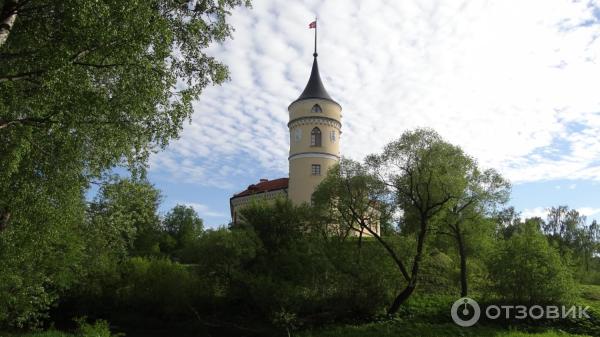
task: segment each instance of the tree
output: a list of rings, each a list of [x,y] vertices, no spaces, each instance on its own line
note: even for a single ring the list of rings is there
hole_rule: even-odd
[[[95,1],[91,0],[5,0],[0,3],[0,158],[0,228],[7,227],[17,206],[13,201],[15,194],[27,193],[24,179],[29,179],[37,185],[65,186],[65,179],[84,187],[92,179],[113,166],[126,164],[136,172],[141,171],[150,152],[165,145],[179,133],[183,122],[192,115],[192,103],[207,85],[221,83],[228,78],[227,68],[203,51],[213,42],[219,42],[231,36],[232,27],[226,21],[231,9],[250,2],[242,0],[205,1],[153,0],[144,1],[128,0]],[[60,179],[46,179],[54,175],[61,175]]]
[[[492,283],[492,287],[501,298],[512,303],[541,305],[546,303],[561,304],[567,303],[573,294],[574,284],[569,269],[565,266],[556,249],[549,245],[548,241],[540,231],[538,222],[534,220],[528,220],[518,228],[509,239],[499,241],[495,253],[490,255],[489,262],[490,279]]]
[[[451,207],[448,207],[441,221],[441,226],[446,228],[438,232],[451,236],[455,240],[460,261],[460,274],[461,296],[465,298],[468,294],[467,259],[469,242],[475,236],[486,233],[481,227],[487,223],[485,216],[490,214],[494,210],[498,203],[504,203],[508,200],[510,184],[493,169],[480,171],[475,162],[465,157],[467,161],[465,176],[467,183],[466,188],[451,203]]]
[[[389,191],[383,182],[369,172],[366,166],[352,160],[343,158],[340,163],[330,169],[327,176],[319,185],[313,194],[313,202],[318,214],[324,215],[324,219],[319,222],[325,225],[324,236],[336,235],[343,239],[357,235],[359,248],[362,248],[363,239],[365,235],[375,238],[385,249],[405,278],[409,277],[407,270],[402,260],[396,252],[391,244],[387,242],[377,230],[377,225],[390,219],[394,210],[393,203],[389,200],[390,196]]]
[[[417,245],[406,287],[396,298],[387,311],[394,314],[403,302],[410,297],[417,285],[419,274],[419,269],[425,247],[425,241],[430,228],[430,222],[460,197],[468,184],[466,173],[471,161],[459,147],[447,143],[434,131],[430,129],[418,129],[414,131],[405,132],[400,139],[387,145],[382,154],[367,156],[367,162],[375,173],[392,191],[396,204],[403,212],[404,231],[415,232],[417,239]]]
[[[364,165],[349,161],[343,161],[338,168],[333,170],[315,192],[315,203],[333,215],[336,223],[350,231],[358,232],[361,239],[363,231],[374,237],[385,249],[388,254],[394,261],[406,282],[404,289],[398,294],[387,312],[395,313],[403,302],[410,297],[417,285],[420,265],[424,252],[426,239],[432,219],[461,196],[467,185],[466,174],[470,161],[459,148],[443,141],[437,133],[426,128],[404,133],[400,139],[387,145],[382,154],[368,156]],[[407,268],[392,246],[372,228],[372,224],[394,213],[395,208],[401,211],[403,226],[402,230],[406,233],[416,233],[417,241],[411,268]]]
[[[241,219],[240,227],[250,228],[254,230],[269,254],[277,254],[278,251],[286,248],[304,234],[307,226],[307,222],[308,215],[306,207],[302,206],[294,206],[289,199],[276,199],[273,203],[266,201],[256,201],[245,207],[240,211]]]
[[[558,247],[561,257],[566,259],[571,258],[573,262],[579,264],[583,273],[583,278],[590,271],[590,264],[598,250],[598,242],[600,242],[600,227],[595,220],[588,225],[585,216],[580,215],[578,211],[567,206],[557,206],[548,209],[547,221],[543,223],[542,228],[551,243]]]
[[[10,200],[15,207],[10,220],[12,225],[5,228],[0,233],[0,329],[7,327],[36,327],[42,323],[47,316],[47,311],[59,297],[80,280],[81,275],[85,273],[85,242],[81,237],[86,234],[82,227],[85,207],[82,188],[74,184],[53,190],[46,185],[37,185],[24,177],[33,172],[22,172],[21,179],[23,191],[15,191]],[[54,175],[46,178],[51,180]]]
[[[521,223],[520,213],[516,211],[512,205],[508,207],[495,212],[492,216],[496,226],[495,236],[499,239],[508,239],[515,231]]]
[[[582,228],[578,237],[578,245],[582,253],[584,260],[584,264],[585,270],[587,273],[590,269],[590,260],[599,255],[600,249],[600,226],[595,219],[591,224]]]
[[[196,243],[203,231],[203,221],[192,207],[183,205],[176,205],[172,210],[168,212],[162,222],[163,227],[169,237],[174,240],[174,254],[180,258],[184,257],[186,250],[193,249],[193,244]]]
[[[160,224],[157,211],[161,199],[160,192],[145,180],[119,179],[103,186],[89,208],[90,220],[93,227],[104,229],[107,238],[112,236],[113,242],[119,239],[124,241],[128,250],[127,254],[140,256],[155,255],[160,254]]]
[[[560,206],[556,207],[551,207],[548,211],[547,220],[543,225],[542,229],[549,239],[558,246],[560,255],[564,257],[570,249],[574,248],[578,236],[583,227],[585,227],[586,218],[580,215],[575,209],[571,209],[567,206]]]

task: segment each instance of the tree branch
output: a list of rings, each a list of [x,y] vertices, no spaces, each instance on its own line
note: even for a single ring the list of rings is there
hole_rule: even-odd
[[[27,79],[30,79],[44,72],[42,71],[44,70],[37,70],[39,71],[28,72],[9,75],[1,75],[0,78],[0,83],[10,81],[15,81]]]

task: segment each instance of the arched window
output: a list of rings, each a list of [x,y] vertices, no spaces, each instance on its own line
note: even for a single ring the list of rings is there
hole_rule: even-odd
[[[311,134],[311,146],[316,146],[320,147],[321,145],[321,132],[319,128],[317,127],[316,127],[312,129]]]
[[[322,108],[317,104],[316,104],[312,107],[311,112],[316,113],[322,113]]]

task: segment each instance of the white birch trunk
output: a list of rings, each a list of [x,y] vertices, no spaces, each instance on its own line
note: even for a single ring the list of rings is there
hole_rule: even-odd
[[[1,12],[0,21],[0,48],[7,40],[9,35],[12,28],[17,17],[17,8],[18,0],[7,0],[4,5]]]

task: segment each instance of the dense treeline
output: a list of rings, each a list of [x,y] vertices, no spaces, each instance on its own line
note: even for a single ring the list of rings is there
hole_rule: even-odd
[[[312,205],[293,206],[288,200],[253,204],[241,211],[241,222],[217,229],[205,229],[194,209],[180,204],[162,216],[158,213],[161,193],[145,180],[112,178],[101,187],[96,197],[85,205],[82,217],[57,219],[41,229],[11,225],[1,233],[3,268],[1,272],[0,295],[4,304],[0,310],[0,323],[5,327],[33,327],[53,323],[69,328],[76,317],[109,320],[118,330],[155,329],[161,327],[210,333],[215,331],[252,335],[290,331],[324,324],[368,320],[385,313],[396,313],[409,298],[434,295],[453,299],[465,294],[488,301],[537,304],[550,303],[568,304],[575,298],[577,282],[600,284],[599,231],[596,221],[589,223],[575,211],[562,206],[549,209],[547,219],[534,218],[522,220],[513,208],[505,206],[509,185],[495,172],[478,170],[476,163],[428,129],[407,132],[397,143],[409,152],[418,167],[411,180],[385,169],[388,176],[381,175],[382,161],[360,163],[343,160],[318,188]],[[424,215],[413,213],[412,207],[418,211],[420,199],[426,205],[446,203],[428,215],[423,236]],[[404,199],[412,189],[421,197]],[[372,225],[380,220],[381,233]],[[440,167],[441,162],[455,170]],[[407,296],[405,289],[414,287]]]

